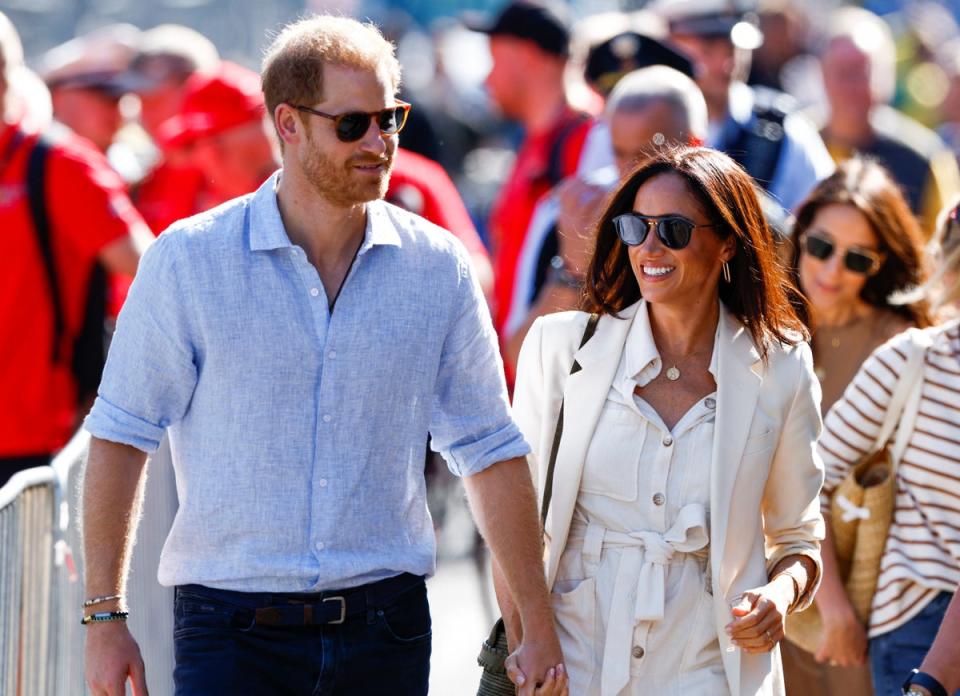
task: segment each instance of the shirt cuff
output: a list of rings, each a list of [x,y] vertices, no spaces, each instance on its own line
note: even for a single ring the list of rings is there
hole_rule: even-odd
[[[516,426],[512,424],[473,442],[456,444],[448,450],[440,451],[452,473],[462,477],[467,477],[480,473],[494,464],[511,459],[524,457],[530,453],[531,449]]]
[[[100,439],[132,446],[148,454],[156,452],[164,435],[165,429],[126,411],[106,400],[102,396],[98,396],[90,413],[84,421],[84,427],[91,435]]]

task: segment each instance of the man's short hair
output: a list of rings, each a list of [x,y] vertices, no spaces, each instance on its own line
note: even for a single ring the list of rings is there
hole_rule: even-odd
[[[401,71],[394,47],[373,23],[362,23],[349,18],[326,15],[318,15],[292,23],[283,29],[267,50],[263,62],[261,77],[266,106],[271,118],[280,103],[311,105],[323,100],[323,66],[327,64],[372,71],[386,70],[395,90],[399,88]]]
[[[627,74],[616,84],[607,101],[606,110],[608,118],[617,112],[639,112],[657,103],[665,103],[672,108],[679,129],[690,137],[704,141],[707,135],[708,121],[707,107],[701,91],[694,81],[679,71],[663,65],[657,65],[640,69]]]
[[[842,7],[831,13],[824,39],[824,48],[828,49],[833,41],[845,39],[850,41],[867,56],[870,62],[870,72],[871,90],[877,101],[885,103],[890,101],[894,95],[896,84],[896,46],[893,33],[886,22],[871,11],[858,7]]]

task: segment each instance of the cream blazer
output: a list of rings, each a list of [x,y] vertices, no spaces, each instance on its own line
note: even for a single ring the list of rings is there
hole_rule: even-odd
[[[801,608],[808,605],[819,582],[820,544],[825,531],[818,498],[823,481],[823,466],[815,450],[821,426],[819,384],[814,375],[809,345],[772,346],[764,363],[743,325],[721,305],[718,339],[717,407],[710,477],[710,559],[715,621],[730,693],[736,696],[782,696],[784,690],[779,650],[753,656],[733,647],[723,627],[731,620],[730,604],[740,592],[766,584],[770,568],[789,554],[805,554],[815,561],[819,572],[813,588],[801,600]],[[519,359],[514,402],[515,417],[533,451],[529,458],[532,476],[541,497],[561,399],[565,399],[563,430],[556,463],[552,501],[545,526],[545,564],[548,586],[553,587],[577,498],[585,456],[616,372],[628,332],[642,300],[616,315],[603,315],[590,342],[577,350],[589,316],[582,312],[565,312],[542,317],[533,324],[524,342]],[[574,358],[582,367],[578,373],[569,375]]]

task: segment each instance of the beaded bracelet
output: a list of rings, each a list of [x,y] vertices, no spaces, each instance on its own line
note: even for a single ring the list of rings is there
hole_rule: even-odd
[[[110,601],[123,598],[123,596],[118,594],[113,595],[98,596],[85,600],[82,606],[85,608]]]
[[[82,625],[99,622],[120,621],[126,621],[129,615],[129,612],[123,611],[111,611],[109,612],[99,612],[84,616],[81,620]]]

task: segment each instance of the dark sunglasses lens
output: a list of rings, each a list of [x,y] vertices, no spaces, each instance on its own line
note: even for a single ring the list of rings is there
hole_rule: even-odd
[[[834,246],[831,242],[815,236],[807,236],[805,239],[805,245],[806,253],[815,258],[822,260],[829,258],[833,252]]]
[[[861,274],[867,274],[873,269],[873,259],[868,255],[851,250],[846,252],[845,261],[845,265],[850,271]]]
[[[336,130],[338,138],[342,141],[347,142],[352,142],[361,138],[366,132],[369,126],[370,120],[370,115],[363,113],[357,112],[342,115],[337,122]]]
[[[623,214],[613,218],[613,223],[619,237],[624,244],[630,246],[634,246],[642,244],[647,235],[648,228],[645,220],[634,215],[628,214]]]
[[[681,249],[686,247],[690,242],[693,226],[690,222],[680,218],[666,218],[658,221],[658,235],[665,246],[671,249]]]
[[[398,132],[403,121],[403,110],[400,106],[392,109],[386,109],[380,112],[378,119],[378,126],[382,133],[391,135]]]

